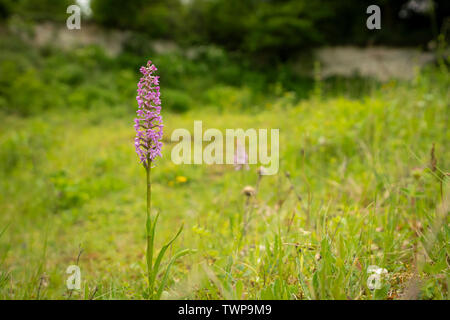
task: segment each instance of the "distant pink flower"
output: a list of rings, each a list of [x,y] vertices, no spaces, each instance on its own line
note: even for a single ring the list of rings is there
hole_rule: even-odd
[[[138,103],[137,118],[134,119],[136,133],[135,144],[135,148],[140,160],[146,168],[149,164],[148,161],[152,162],[157,156],[161,157],[161,150],[162,144],[161,140],[163,135],[163,125],[162,118],[160,114],[161,108],[159,77],[152,74],[158,69],[148,60],[146,67],[143,66],[139,69],[143,76],[137,85],[137,95],[136,99]]]

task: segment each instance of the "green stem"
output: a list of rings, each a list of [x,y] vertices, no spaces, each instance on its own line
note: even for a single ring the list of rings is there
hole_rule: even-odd
[[[147,161],[146,173],[147,175],[147,216],[146,227],[147,247],[146,254],[147,270],[147,274],[149,285],[150,291],[149,293],[151,297],[153,293],[152,290],[153,285],[152,284],[152,267],[153,245],[152,227],[151,216],[151,162],[148,156]]]

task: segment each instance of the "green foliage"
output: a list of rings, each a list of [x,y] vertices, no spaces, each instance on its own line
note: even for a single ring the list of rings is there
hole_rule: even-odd
[[[252,101],[253,103],[252,91],[248,88],[238,88],[227,86],[215,86],[207,91],[206,95],[208,103],[216,107],[221,111],[232,111],[236,112],[239,111],[248,110],[253,106]]]
[[[0,0],[0,21],[1,21],[7,18],[11,13],[12,12],[13,0]]]
[[[29,20],[38,21],[48,20],[57,21],[65,21],[68,16],[66,12],[67,7],[75,3],[73,0],[57,0],[59,1],[49,0],[36,1],[30,0],[18,0],[13,2],[6,0],[2,0],[3,7],[7,7],[7,12],[5,16],[13,13],[25,18]],[[0,3],[0,9],[2,6]]]
[[[182,45],[213,44],[252,58],[253,62],[265,64],[280,60],[285,61],[310,48],[318,45],[341,44],[349,44],[364,45],[368,44],[411,45],[427,46],[429,41],[436,37],[438,32],[446,32],[445,22],[450,8],[447,0],[433,0],[435,9],[423,12],[406,9],[407,0],[393,2],[389,1],[374,1],[367,0],[354,2],[342,1],[271,0],[262,1],[254,0],[241,1],[237,0],[195,0],[184,2],[177,0],[125,1],[92,0],[93,20],[107,27],[115,27],[138,30],[154,39],[171,39]],[[379,5],[382,13],[382,30],[371,31],[367,29],[365,23],[368,16],[366,12],[367,7],[373,4]]]
[[[307,48],[319,43],[321,39],[321,35],[317,28],[318,20],[328,15],[323,7],[324,3],[319,1],[311,2],[282,1],[280,2],[266,2],[256,7],[256,11],[249,19],[248,23],[251,31],[244,40],[245,45],[248,51],[262,55],[267,55],[278,59],[285,60],[292,56],[293,52],[297,52],[301,49]]]
[[[194,102],[191,97],[187,94],[180,90],[167,89],[162,95],[161,98],[165,101],[165,105],[167,109],[177,113],[182,113],[192,108]]]
[[[43,52],[36,52],[30,47],[26,48],[33,52],[27,60],[26,55],[10,55],[6,50],[0,61],[0,109],[13,113],[28,115],[36,114],[49,109],[67,108],[84,109],[97,108],[104,105],[108,106],[128,103],[131,97],[135,96],[135,70],[123,69],[110,69],[111,59],[106,56],[100,48],[91,46],[74,50],[68,53],[54,52],[50,49],[43,48]]]

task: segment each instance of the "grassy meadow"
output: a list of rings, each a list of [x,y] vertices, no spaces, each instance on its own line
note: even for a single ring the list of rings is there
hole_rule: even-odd
[[[418,73],[413,81],[323,80],[308,81],[294,78],[285,69],[276,69],[263,74],[232,63],[221,52],[211,51],[192,61],[176,55],[159,55],[152,59],[159,68],[161,78],[162,112],[165,124],[163,154],[153,170],[153,209],[160,213],[155,244],[158,249],[184,224],[184,230],[168,251],[168,256],[181,249],[193,249],[173,264],[162,299],[449,299],[450,228],[449,224],[450,186],[449,74],[445,68],[434,67]],[[0,299],[142,299],[147,286],[145,275],[145,171],[138,161],[133,145],[136,83],[139,79],[138,68],[145,60],[123,55],[113,61],[94,48],[81,49],[69,54],[56,53],[48,49],[38,52],[14,48],[2,53],[0,64],[0,201]],[[171,160],[171,132],[178,128],[193,129],[193,120],[203,120],[203,128],[280,128],[280,171],[274,176],[258,176],[256,164],[248,170],[237,171],[231,165],[175,165]],[[76,263],[81,269],[82,287],[80,291],[66,289],[66,267]],[[373,264],[388,271],[380,289],[369,290],[367,269]],[[255,193],[249,196],[242,192],[246,186],[254,187]]]

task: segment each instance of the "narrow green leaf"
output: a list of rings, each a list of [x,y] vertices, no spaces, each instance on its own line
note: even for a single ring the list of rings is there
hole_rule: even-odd
[[[155,296],[155,300],[159,300],[162,294],[162,293],[167,281],[169,272],[171,267],[175,261],[181,257],[195,251],[189,249],[184,249],[186,250],[182,250],[175,254],[169,263],[167,267],[160,285]]]
[[[151,282],[153,283],[158,273],[160,264],[165,253],[172,243],[175,241],[182,231],[183,227],[183,225],[182,225],[177,233],[167,244],[162,247],[155,261],[152,271]]]

